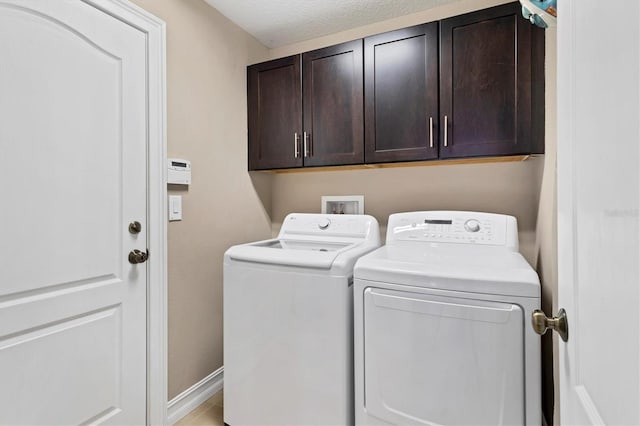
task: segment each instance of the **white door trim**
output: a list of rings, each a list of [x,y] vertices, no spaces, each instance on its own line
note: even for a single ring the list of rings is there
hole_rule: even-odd
[[[167,208],[166,173],[167,169],[166,130],[166,25],[163,21],[127,0],[81,0],[93,6],[147,34],[147,89],[148,93],[147,114],[148,191],[147,196],[148,218],[147,217],[149,259],[147,263],[148,273],[147,304],[147,425],[164,425],[167,421],[167,239]]]

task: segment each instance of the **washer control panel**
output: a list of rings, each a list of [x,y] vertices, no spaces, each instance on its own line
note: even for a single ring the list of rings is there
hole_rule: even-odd
[[[426,211],[394,214],[390,216],[387,231],[387,244],[396,241],[416,241],[442,243],[476,244],[513,247],[517,250],[518,246],[517,227],[516,219],[512,216],[477,212],[449,211]]]
[[[375,238],[379,239],[379,229],[377,221],[372,217],[368,215],[344,215],[322,214],[311,214],[293,213],[286,216],[279,234],[279,238],[296,238],[306,236],[311,237],[318,236],[344,237],[369,239],[369,235],[375,235]]]

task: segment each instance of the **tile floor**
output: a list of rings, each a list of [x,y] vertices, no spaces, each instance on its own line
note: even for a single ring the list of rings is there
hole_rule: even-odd
[[[176,426],[224,426],[223,417],[223,391],[220,391],[195,409],[182,419],[176,423]]]

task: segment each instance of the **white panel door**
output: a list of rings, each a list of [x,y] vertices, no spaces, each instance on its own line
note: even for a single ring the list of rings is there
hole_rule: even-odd
[[[558,38],[558,99],[559,103],[558,172],[559,306],[567,310],[570,339],[559,344],[560,425],[640,425],[640,315],[639,284],[640,107],[640,28],[640,3],[636,0],[561,0],[559,7]]]
[[[146,58],[144,33],[79,0],[0,0],[0,177],[2,181],[0,219],[0,424],[144,424],[146,420],[146,264],[129,264],[128,253],[134,249],[146,250]],[[143,224],[140,234],[129,233],[128,224],[135,219]]]

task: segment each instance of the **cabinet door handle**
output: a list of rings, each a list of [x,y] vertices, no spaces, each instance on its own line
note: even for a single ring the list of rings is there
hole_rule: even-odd
[[[433,117],[429,117],[429,142],[430,148],[433,148]]]
[[[294,135],[294,158],[298,158],[300,154],[299,151],[299,136],[297,132],[295,132]]]
[[[444,117],[444,147],[447,147],[448,145],[448,118],[446,114]]]
[[[308,135],[306,131],[304,132],[303,133],[303,140],[304,148],[303,146],[304,158],[309,157],[309,153],[307,141],[308,141]]]

